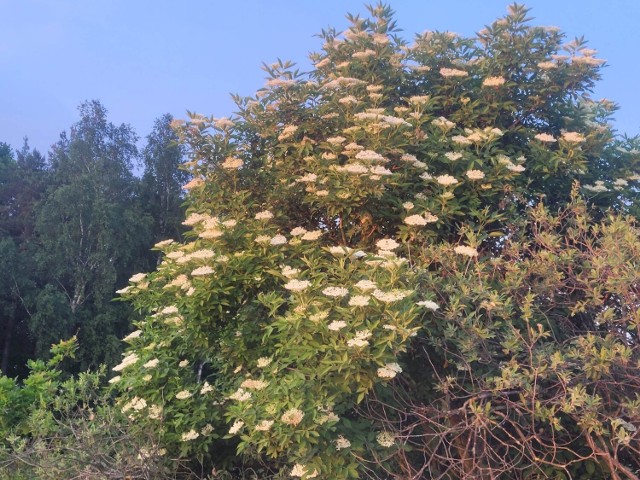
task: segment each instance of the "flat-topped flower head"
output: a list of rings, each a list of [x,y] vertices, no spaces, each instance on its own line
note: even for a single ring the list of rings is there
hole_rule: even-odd
[[[440,175],[436,177],[435,178],[438,183],[444,186],[449,186],[454,185],[458,183],[458,180],[453,177],[453,176],[446,174],[444,175]]]
[[[179,392],[178,392],[175,397],[177,399],[182,400],[190,398],[192,395],[192,393],[187,390],[183,390]]]
[[[337,320],[332,322],[326,327],[330,330],[333,331],[338,331],[347,326],[346,322],[341,320]]]
[[[138,283],[145,279],[146,278],[146,274],[144,273],[138,273],[134,275],[129,279],[129,282],[134,283]]]
[[[243,164],[243,160],[239,158],[231,157],[227,157],[221,165],[222,168],[228,170],[235,170],[241,168]]]
[[[563,132],[562,134],[562,138],[565,142],[570,143],[581,143],[586,141],[585,137],[581,134],[577,132]]]
[[[413,215],[405,217],[406,218],[402,221],[406,224],[410,226],[424,226],[430,223],[434,223],[438,221],[439,217],[428,212],[426,212],[422,215]]]
[[[215,272],[215,271],[212,267],[208,266],[203,266],[193,270],[191,273],[192,276],[204,276],[209,275]]]
[[[182,434],[181,439],[183,442],[197,439],[200,435],[199,433],[192,429],[191,430],[187,432]]]
[[[283,413],[280,419],[284,423],[289,425],[296,426],[303,420],[304,414],[301,410],[296,408],[292,408]]]
[[[143,366],[144,367],[148,369],[153,368],[155,368],[159,363],[159,359],[155,358],[146,362]]]
[[[547,71],[555,69],[559,66],[558,65],[557,63],[553,61],[545,61],[537,63],[537,67],[544,71]]]
[[[368,280],[365,279],[358,281],[354,286],[359,289],[365,291],[372,290],[377,288],[377,286],[375,282]]]
[[[460,245],[454,248],[455,253],[473,258],[478,256],[478,251],[474,248],[470,246]]]
[[[230,429],[229,428],[229,433],[230,435],[234,435],[238,433],[242,428],[245,424],[243,421],[237,420],[237,422],[236,420]]]
[[[546,143],[553,143],[557,141],[552,135],[544,133],[536,134],[536,135],[533,137],[539,141]]]
[[[287,243],[287,240],[285,236],[280,234],[278,234],[271,238],[269,242],[270,244],[275,246],[279,245],[283,245]]]
[[[210,392],[214,390],[213,386],[212,386],[206,381],[205,381],[199,393],[203,395]]]
[[[261,357],[257,360],[257,364],[256,364],[258,368],[265,368],[269,365],[271,364],[272,360],[270,357]]]
[[[272,212],[268,210],[263,210],[263,211],[256,213],[254,217],[257,220],[266,220],[270,219],[274,216]]]
[[[252,393],[248,391],[247,391],[243,388],[238,388],[235,392],[228,397],[231,400],[235,400],[239,402],[245,402],[251,399],[252,397]]]
[[[401,245],[392,239],[382,239],[375,243],[379,250],[393,250],[399,247]]]
[[[479,170],[468,170],[465,175],[471,180],[480,180],[484,178],[485,176],[484,172],[483,172]]]
[[[403,299],[410,295],[414,291],[410,290],[394,289],[386,292],[378,289],[376,289],[372,294],[376,299],[384,303],[390,303],[402,300]]]
[[[342,287],[330,286],[322,290],[322,293],[327,296],[332,297],[342,297],[346,296],[349,292],[347,288]]]
[[[295,133],[298,129],[298,127],[293,125],[288,125],[283,129],[281,133],[278,137],[278,140],[281,141],[291,138]]]
[[[452,68],[446,68],[444,67],[440,69],[440,75],[446,78],[464,77],[468,76],[468,72],[467,72],[463,70]]]
[[[492,76],[485,78],[482,83],[482,86],[487,87],[497,87],[502,86],[505,82],[505,78],[501,76]]]
[[[376,437],[376,440],[379,445],[386,448],[392,447],[395,443],[395,439],[394,435],[388,432],[384,431],[383,432],[379,432]]]
[[[339,435],[335,442],[336,450],[340,450],[345,449],[351,447],[351,442],[346,438],[342,435]]]
[[[139,359],[138,355],[136,353],[132,353],[126,356],[125,356],[121,363],[113,368],[114,371],[121,371],[130,366],[136,364]]]
[[[123,341],[130,341],[134,339],[139,338],[142,334],[143,333],[142,330],[135,330],[123,338]]]
[[[449,120],[442,116],[438,118],[431,121],[432,124],[446,132],[447,131],[455,127],[456,125],[457,124]]]
[[[361,307],[369,305],[370,296],[366,295],[353,295],[349,300],[348,305],[351,306],[356,306]]]
[[[317,240],[318,239],[322,236],[323,232],[320,230],[317,230],[313,231],[305,232],[301,237],[302,240],[309,241]]]
[[[439,309],[439,308],[438,304],[432,301],[428,300],[427,300],[417,302],[417,306],[422,306],[430,310],[434,311]]]
[[[388,161],[386,158],[374,151],[370,150],[362,150],[355,155],[355,158],[361,160],[373,162],[380,162],[384,163]]]
[[[402,369],[398,363],[389,363],[384,366],[377,369],[377,377],[385,379],[393,379],[397,374],[402,372]]]
[[[241,387],[246,389],[253,390],[261,390],[267,387],[268,386],[268,382],[262,380],[252,379],[246,379],[241,383]]]
[[[274,421],[272,420],[262,420],[255,428],[256,431],[269,431],[274,423]]]

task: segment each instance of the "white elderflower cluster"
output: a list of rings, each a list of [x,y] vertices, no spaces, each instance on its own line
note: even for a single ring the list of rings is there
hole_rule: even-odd
[[[278,235],[273,236],[269,241],[270,244],[274,246],[287,244],[287,240],[285,236],[280,234],[276,234]]]
[[[358,281],[354,286],[359,289],[365,291],[376,289],[377,287],[376,283],[372,281],[365,279]]]
[[[449,120],[442,116],[438,118],[431,121],[432,125],[433,125],[441,129],[446,132],[450,130],[456,126],[456,123],[453,122]]]
[[[195,269],[191,272],[192,277],[193,276],[204,276],[209,275],[215,272],[215,271],[212,267],[208,266],[203,266]]]
[[[303,280],[293,279],[284,285],[285,289],[296,292],[302,291],[306,289],[311,285],[311,281]]]
[[[243,160],[239,158],[231,157],[227,157],[221,165],[222,168],[228,170],[233,170],[241,168],[243,164]]]
[[[458,180],[453,177],[453,176],[446,174],[442,175],[440,175],[435,178],[438,183],[444,186],[449,186],[454,185],[458,183]]]
[[[409,226],[424,226],[430,223],[438,222],[439,217],[427,212],[422,215],[417,214],[408,216],[402,221]]]
[[[134,283],[138,283],[145,279],[146,278],[146,274],[144,273],[136,273],[138,274],[134,274],[129,280],[129,282]]]
[[[408,290],[396,289],[386,292],[376,289],[372,294],[375,298],[384,303],[390,303],[402,300],[414,292],[412,290]]]
[[[323,294],[330,297],[343,297],[347,295],[349,293],[347,288],[331,286],[332,287],[327,287],[321,291]]]
[[[132,409],[135,411],[139,411],[147,407],[147,403],[145,399],[136,396],[128,402],[122,407],[121,411],[124,413]]]
[[[383,432],[379,432],[376,437],[376,440],[379,445],[385,448],[389,448],[395,445],[395,437],[391,433],[384,431]]]
[[[346,342],[349,347],[363,347],[369,345],[368,337],[369,339],[372,334],[369,329],[363,329],[365,330],[360,330],[356,332],[356,336]]]
[[[302,240],[311,241],[319,239],[322,235],[324,233],[320,230],[314,230],[316,231],[311,231],[304,233],[301,237]]]
[[[603,180],[598,180],[593,184],[595,185],[584,185],[584,189],[596,193],[601,193],[609,191],[605,184]]]
[[[197,439],[200,435],[199,433],[192,429],[191,430],[182,434],[181,439],[184,442],[193,440]]]
[[[261,380],[249,379],[245,379],[241,384],[241,388],[243,388],[253,390],[261,390],[267,387],[268,386],[268,382]]]
[[[346,438],[342,435],[339,435],[335,442],[336,448],[337,451],[351,447],[351,442]]]
[[[230,435],[234,435],[238,433],[244,425],[244,422],[239,420],[237,420],[237,422],[236,420],[230,429],[229,428],[229,433]]]
[[[261,357],[257,360],[257,364],[256,364],[258,368],[264,368],[271,364],[272,360],[271,358],[267,357]]]
[[[332,321],[328,326],[327,328],[332,331],[338,331],[347,326],[347,322],[340,320],[335,320],[337,321]]]
[[[256,431],[269,431],[274,423],[274,421],[272,420],[262,420],[255,428]]]
[[[465,175],[471,180],[480,180],[484,178],[485,176],[484,172],[483,172],[479,170],[468,170]]]
[[[365,49],[367,50],[355,52],[352,54],[352,58],[363,59],[372,57],[376,56],[376,52],[374,50],[370,49]]]
[[[302,420],[305,414],[301,410],[296,408],[293,408],[288,410],[283,413],[280,419],[283,423],[294,426],[297,426]]]
[[[376,242],[376,244],[379,250],[393,250],[399,247],[401,245],[392,239],[382,239]]]
[[[155,368],[159,363],[159,359],[155,358],[146,362],[143,366],[144,367],[148,369],[153,368]]]
[[[455,253],[473,258],[478,256],[478,251],[474,248],[470,246],[460,245],[461,246],[456,246],[454,249]]]
[[[228,397],[231,400],[235,400],[241,402],[247,401],[252,398],[252,393],[247,391],[242,388],[238,388],[235,392]]]
[[[137,330],[132,332],[123,338],[123,341],[129,341],[140,337],[143,332],[141,331],[143,330]]]
[[[429,300],[426,300],[417,302],[417,306],[422,306],[430,310],[434,311],[440,308],[439,307],[435,302]]]
[[[287,125],[282,131],[278,137],[278,140],[281,141],[291,138],[295,133],[298,129],[298,127],[293,125]]]
[[[359,160],[374,162],[379,162],[384,163],[388,161],[386,158],[372,150],[362,150],[355,155],[355,158]]]
[[[552,135],[545,133],[535,134],[534,138],[539,141],[545,143],[553,143],[558,141]]]
[[[203,395],[210,392],[214,390],[213,386],[212,386],[206,381],[205,381],[200,391],[200,394],[204,394]]]
[[[462,70],[451,68],[444,68],[444,67],[440,69],[440,75],[446,78],[464,77],[468,76],[468,72]]]
[[[254,217],[257,220],[267,220],[273,218],[273,213],[269,210],[263,210],[263,211],[256,213]]]
[[[316,470],[309,474],[307,467],[303,464],[296,463],[292,469],[290,475],[293,477],[304,477],[308,479],[316,478],[318,475],[318,471]]]
[[[582,143],[586,141],[585,137],[581,134],[577,132],[568,132],[566,131],[562,133],[562,138],[565,142],[570,143]]]
[[[369,303],[370,297],[365,295],[353,295],[349,300],[348,305],[350,306],[354,306],[361,307],[369,305]]]
[[[505,82],[505,78],[501,76],[492,76],[485,78],[482,83],[482,86],[487,87],[497,87],[502,86]]]
[[[139,359],[138,355],[136,353],[132,353],[124,357],[121,363],[114,367],[113,368],[114,371],[121,371],[130,366],[136,363]]]
[[[397,374],[402,372],[402,369],[399,364],[395,363],[389,363],[384,366],[377,369],[377,377],[385,379],[393,379]]]

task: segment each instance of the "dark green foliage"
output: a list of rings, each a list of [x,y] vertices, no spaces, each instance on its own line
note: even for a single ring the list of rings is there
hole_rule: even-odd
[[[184,200],[181,186],[187,183],[189,176],[187,172],[179,168],[185,155],[184,146],[178,143],[178,138],[171,127],[172,117],[169,113],[155,120],[153,131],[147,137],[147,144],[143,152],[143,160],[145,169],[141,183],[141,199],[146,211],[150,214],[153,220],[153,238],[155,242],[170,238],[179,238],[183,232],[182,221],[184,212],[181,206]]]
[[[119,339],[127,331],[132,311],[128,305],[112,302],[116,292],[135,271],[152,268],[158,257],[149,250],[154,242],[167,236],[180,236],[181,186],[188,176],[177,168],[184,154],[170,128],[171,117],[166,115],[158,119],[143,151],[145,171],[143,179],[137,178],[132,172],[140,157],[137,146],[138,137],[128,125],[115,125],[108,120],[106,109],[98,101],[84,102],[79,108],[80,120],[53,146],[48,161],[36,150],[31,150],[26,140],[22,148],[15,152],[6,143],[0,143],[0,269],[0,313],[2,357],[2,372],[13,375],[24,375],[27,358],[47,358],[51,344],[77,333],[79,340],[79,368],[116,362],[121,350]]]

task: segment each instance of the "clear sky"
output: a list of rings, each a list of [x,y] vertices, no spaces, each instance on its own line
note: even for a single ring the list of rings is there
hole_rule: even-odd
[[[272,62],[279,58],[296,61],[304,70],[309,64],[306,54],[320,49],[321,41],[313,35],[329,25],[343,30],[348,24],[344,17],[347,12],[366,14],[362,0],[96,0],[0,0],[0,140],[19,148],[24,136],[29,136],[31,145],[46,153],[62,132],[77,120],[77,106],[84,100],[99,99],[109,111],[113,123],[130,123],[142,138],[148,134],[155,118],[168,112],[181,119],[187,110],[215,116],[228,116],[234,111],[229,92],[250,95],[264,84],[264,72],[259,68],[262,62]],[[609,65],[603,70],[604,78],[595,91],[594,98],[606,97],[620,104],[616,125],[619,131],[632,135],[640,134],[640,97],[638,90],[640,75],[640,0],[528,0],[525,4],[531,7],[535,25],[557,25],[571,38],[584,35]],[[407,39],[424,30],[447,30],[470,36],[507,11],[508,0],[391,0],[398,24]]]

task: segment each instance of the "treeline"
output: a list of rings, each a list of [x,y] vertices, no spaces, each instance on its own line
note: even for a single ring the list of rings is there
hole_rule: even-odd
[[[76,334],[80,345],[76,364],[67,366],[71,370],[83,370],[117,362],[122,348],[119,340],[128,330],[133,313],[129,304],[113,301],[117,289],[127,284],[127,280],[133,273],[152,269],[158,257],[149,249],[157,240],[180,237],[183,196],[180,187],[188,181],[188,174],[178,168],[184,156],[184,152],[170,126],[173,117],[166,114],[157,119],[143,149],[138,148],[138,135],[128,124],[115,125],[109,121],[106,108],[97,101],[88,101],[79,106],[79,119],[51,148],[47,156],[30,147],[27,140],[19,150],[0,142],[0,325],[1,371],[8,376],[25,375],[27,360],[46,357],[52,344]]]

